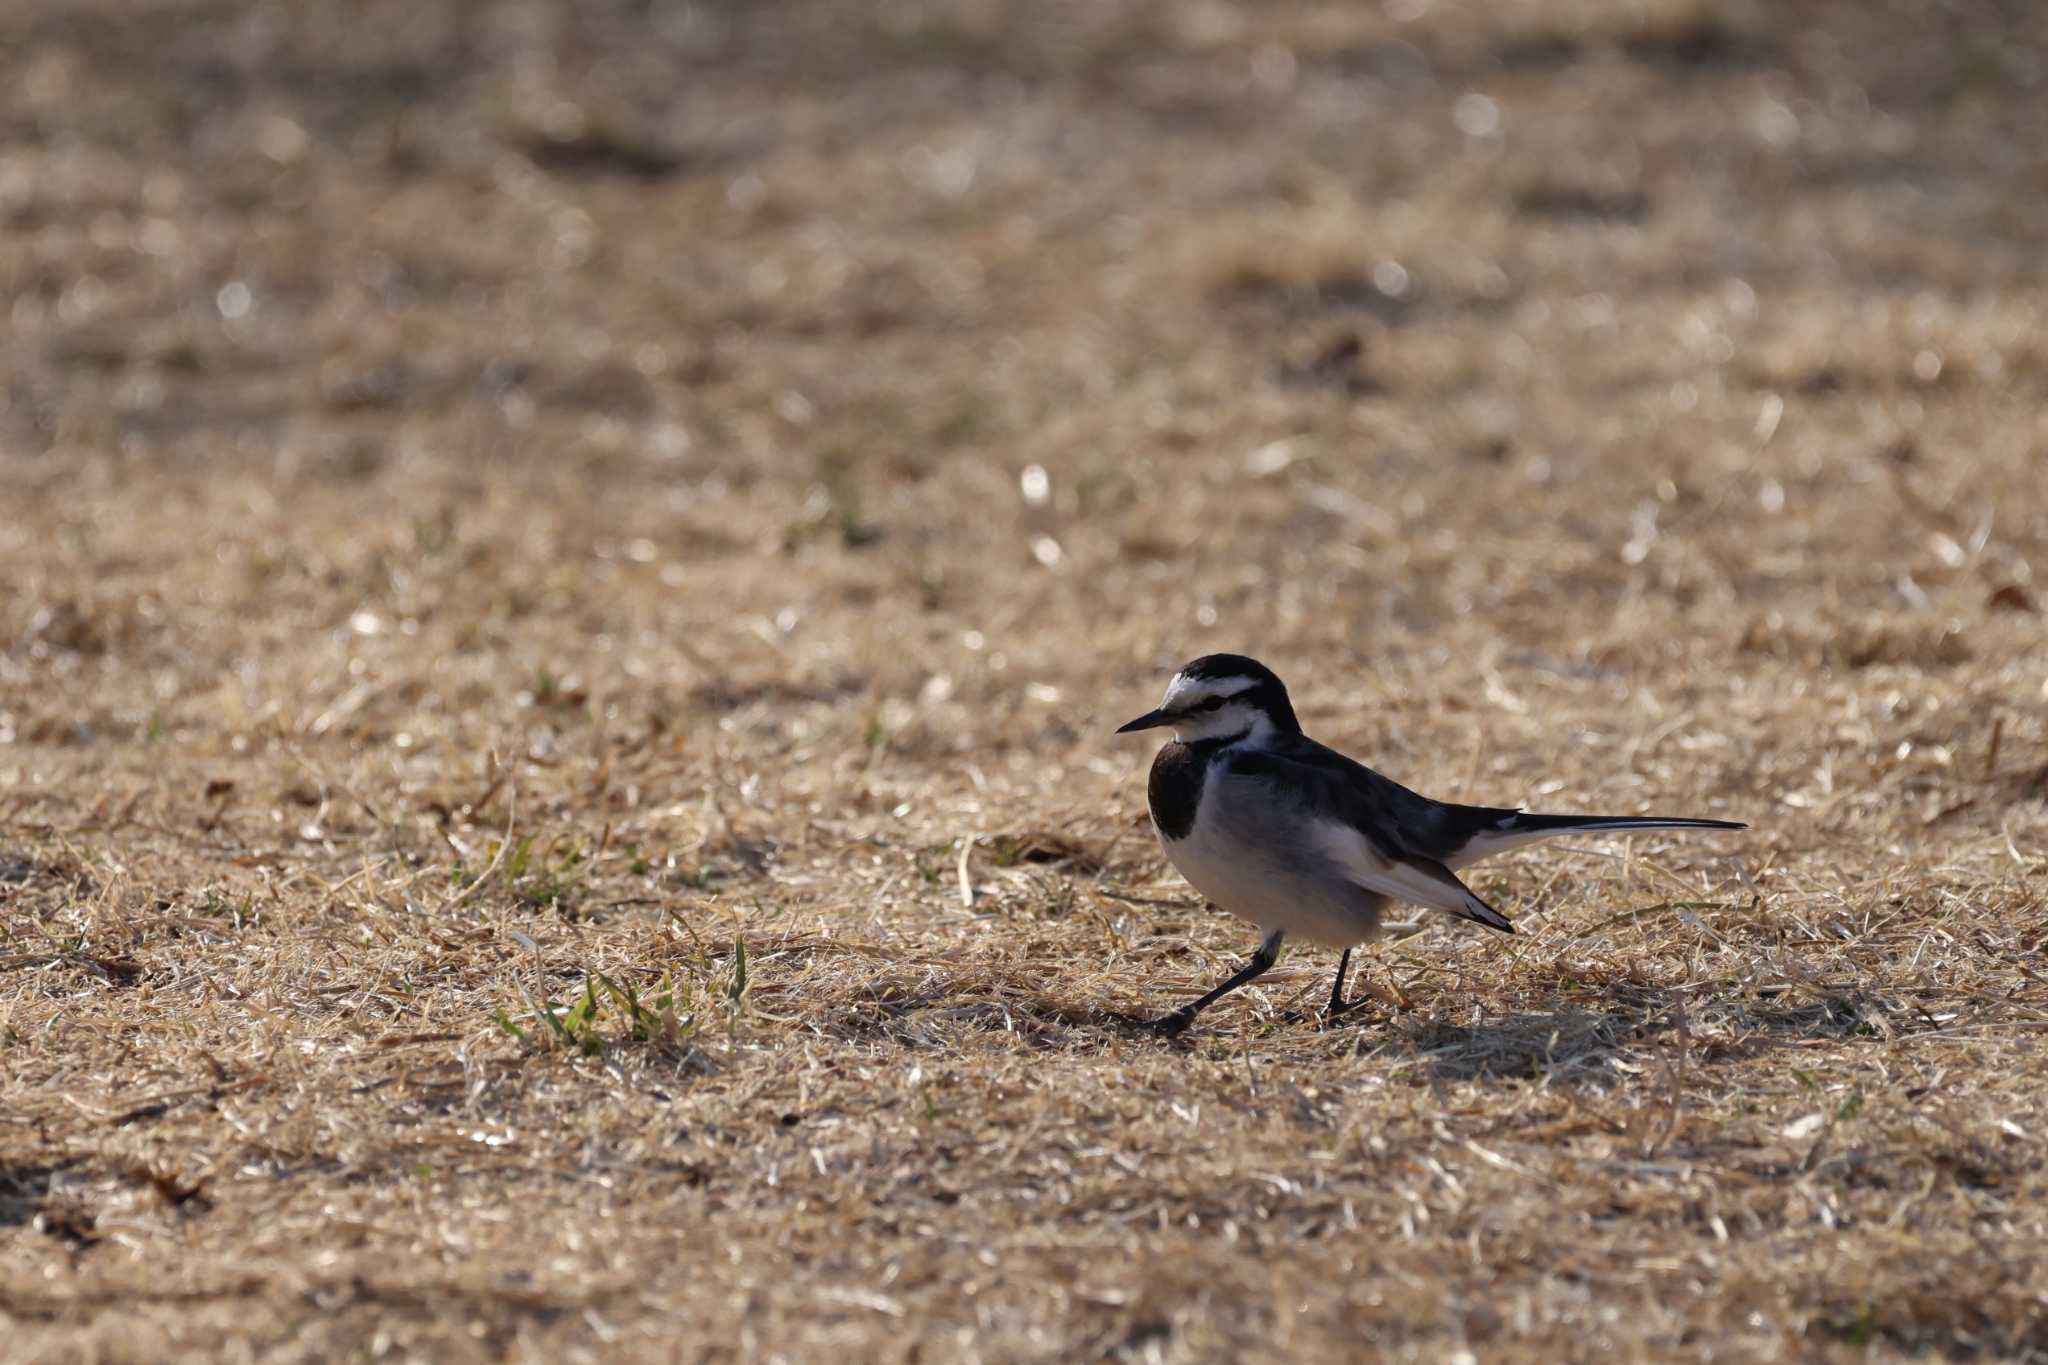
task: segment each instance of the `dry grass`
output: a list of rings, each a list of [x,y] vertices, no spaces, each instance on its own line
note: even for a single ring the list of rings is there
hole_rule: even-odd
[[[12,0],[0,9],[0,865],[0,1353],[10,1361],[209,1359],[1763,1359],[2048,1357],[2042,892],[2048,861],[2048,542],[2042,21],[2025,5],[1392,4],[731,5]],[[1386,1004],[1323,1028],[1327,956],[1303,953],[1169,1047],[1116,1024],[1210,983],[1252,944],[1169,874],[1141,822],[1145,746],[1110,738],[1182,658],[1220,647],[1260,654],[1292,680],[1311,731],[1436,794],[1508,804],[1741,816],[1754,835],[1537,850],[1482,869],[1475,887],[1521,922],[1512,943],[1445,924],[1367,955]]]

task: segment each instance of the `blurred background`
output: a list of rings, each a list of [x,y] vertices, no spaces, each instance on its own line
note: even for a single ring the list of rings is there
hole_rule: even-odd
[[[432,746],[554,748],[581,723],[742,735],[783,762],[819,741],[911,759],[910,782],[955,780],[951,755],[1083,756],[1183,658],[1217,647],[1262,653],[1358,739],[1400,751],[1407,730],[1368,717],[1473,705],[1529,740],[1565,705],[1587,723],[1649,687],[1630,729],[1708,694],[1733,725],[1833,680],[1881,705],[1902,669],[2018,707],[2008,738],[2039,731],[2043,265],[2048,158],[2042,11],[2024,2],[1712,4],[1699,0],[1071,3],[273,3],[9,0],[0,13],[0,290],[7,307],[0,417],[5,737],[53,755],[116,737],[226,754],[268,733],[407,763]],[[1727,792],[1808,784],[1812,753],[1782,771],[1738,746],[1699,782]],[[1961,743],[1940,724],[1857,741]]]

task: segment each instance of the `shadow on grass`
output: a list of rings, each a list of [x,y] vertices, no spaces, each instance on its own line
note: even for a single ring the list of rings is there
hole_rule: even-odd
[[[1290,1009],[1270,1017],[1261,1029],[1348,1032],[1362,1058],[1423,1064],[1438,1079],[1522,1081],[1545,1079],[1604,1087],[1621,1083],[1627,1071],[1657,1063],[1684,1029],[1693,1061],[1710,1064],[1741,1060],[1803,1042],[1883,1036],[1870,1017],[1882,1007],[1856,992],[1835,992],[1796,1003],[1731,988],[1725,996],[1629,984],[1590,995],[1582,988],[1559,992],[1556,1002],[1459,1025],[1444,1021],[1435,1005],[1396,1014],[1371,1001],[1332,1022],[1316,1011]],[[1143,1017],[1091,1003],[1027,992],[970,974],[958,979],[872,980],[860,997],[845,999],[818,1020],[823,1031],[837,1038],[923,1049],[954,1047],[978,1035],[1008,1034],[1032,1048],[1048,1051],[1099,1050],[1114,1041],[1144,1041],[1168,1048],[1199,1040],[1207,1031],[1243,1028],[1227,1001],[1195,1023],[1182,1041],[1163,1039]],[[1155,1013],[1166,1013],[1173,1002],[1162,1001]]]
[[[1631,987],[1606,1000],[1588,1001],[1581,996],[1548,1009],[1521,1011],[1460,1026],[1427,1019],[1392,1026],[1381,1039],[1360,1039],[1362,1055],[1408,1056],[1441,1080],[1549,1080],[1603,1086],[1621,1083],[1624,1071],[1666,1054],[1681,1030],[1689,1036],[1694,1059],[1708,1064],[1745,1059],[1804,1042],[1882,1036],[1867,1015],[1877,1006],[1854,992],[1832,993],[1810,1003],[1780,1003],[1748,993],[1716,997],[1651,987]]]
[[[47,1198],[56,1167],[42,1165],[16,1165],[0,1164],[0,1227],[28,1224]]]
[[[97,1229],[95,1213],[81,1203],[54,1195],[53,1177],[76,1162],[66,1160],[54,1165],[0,1163],[0,1229],[33,1226],[35,1230],[75,1251],[87,1250],[103,1238]]]

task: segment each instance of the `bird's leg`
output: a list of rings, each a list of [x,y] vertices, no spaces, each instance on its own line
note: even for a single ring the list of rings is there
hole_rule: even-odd
[[[1348,1008],[1344,1000],[1344,989],[1351,949],[1348,947],[1343,950],[1333,984],[1327,1017],[1334,1019]]]
[[[1256,979],[1269,970],[1276,962],[1284,935],[1282,931],[1273,931],[1263,940],[1245,966],[1226,981],[1197,1000],[1151,1022],[1149,1026],[1166,1038],[1174,1038],[1184,1031],[1201,1011],[1226,995]]]

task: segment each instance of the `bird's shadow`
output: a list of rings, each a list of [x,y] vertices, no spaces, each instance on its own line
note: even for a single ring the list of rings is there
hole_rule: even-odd
[[[1627,983],[1589,991],[1582,986],[1524,1000],[1522,1009],[1454,1024],[1428,1007],[1398,1010],[1370,997],[1333,1020],[1318,1010],[1288,1008],[1267,1018],[1262,1030],[1320,1030],[1348,1042],[1360,1058],[1422,1066],[1428,1075],[1442,1081],[1551,1082],[1605,1088],[1620,1084],[1632,1071],[1660,1063],[1681,1042],[1695,1064],[1734,1061],[1806,1042],[1882,1036],[1877,1003],[1849,990],[1800,1001],[1732,987],[1722,994]],[[1197,1046],[1213,1030],[1239,1027],[1221,1003],[1177,1037],[1162,1034],[1153,1019],[1025,989],[996,989],[987,982],[924,978],[915,981],[879,979],[820,1022],[826,1032],[850,1039],[882,1039],[915,1049],[950,1047],[975,1033],[1006,1033],[1041,1051],[1095,1050],[1116,1039],[1170,1048]]]
[[[1580,991],[1545,1008],[1526,1009],[1465,1024],[1411,1015],[1395,1016],[1383,1030],[1361,1036],[1356,1046],[1361,1056],[1405,1059],[1422,1065],[1431,1077],[1444,1081],[1559,1082],[1604,1088],[1623,1082],[1625,1074],[1668,1055],[1673,1042],[1684,1043],[1693,1061],[1707,1064],[1744,1059],[1806,1042],[1883,1036],[1871,1019],[1877,1005],[1855,992],[1835,992],[1800,1004],[1736,990],[1720,996],[1655,987],[1632,986],[1591,1000]]]

